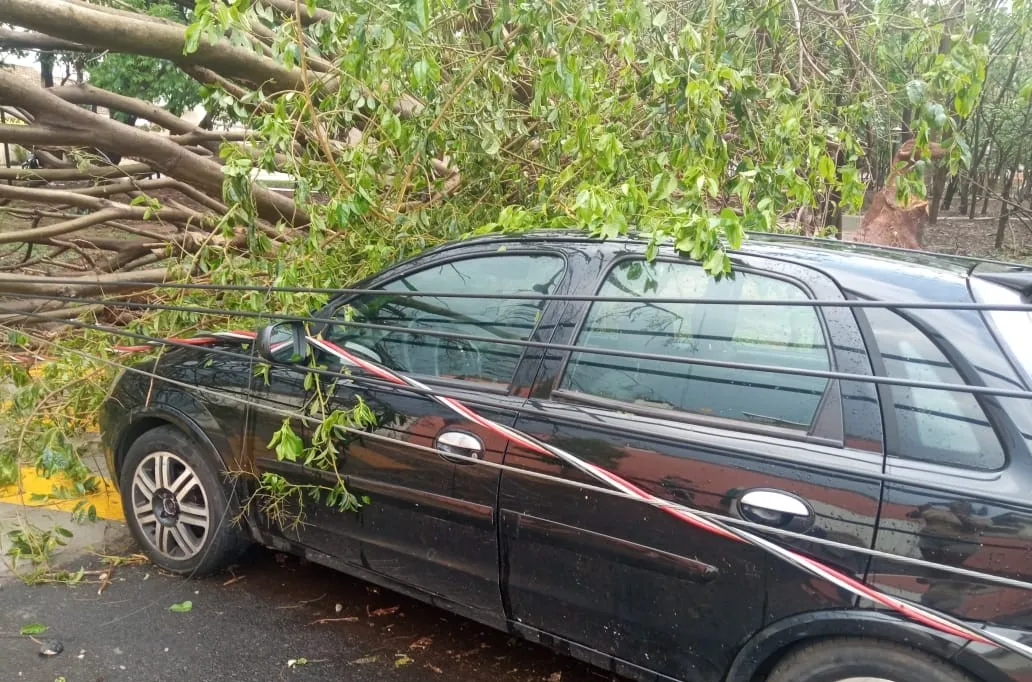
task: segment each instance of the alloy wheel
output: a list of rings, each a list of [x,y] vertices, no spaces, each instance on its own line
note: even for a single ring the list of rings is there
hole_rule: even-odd
[[[143,535],[156,551],[168,558],[180,560],[192,558],[202,549],[207,539],[211,523],[211,513],[206,493],[198,475],[183,459],[171,452],[159,451],[147,455],[135,469],[132,484],[132,512]]]

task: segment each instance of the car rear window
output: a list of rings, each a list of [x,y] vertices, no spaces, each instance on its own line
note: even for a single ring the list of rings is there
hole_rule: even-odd
[[[1000,340],[1008,347],[1028,377],[1032,377],[1032,316],[1032,312],[1016,310],[1012,311],[990,310],[985,313],[993,323],[1000,336]],[[1014,290],[975,277],[970,280],[972,291],[977,301],[983,303],[1001,305],[1030,305],[1030,297]]]
[[[629,301],[592,303],[576,343],[581,346],[730,362],[828,371],[829,357],[820,320],[814,307],[749,305],[751,300],[808,300],[803,289],[785,280],[744,272],[717,281],[693,263],[624,261],[613,267],[598,295],[629,297]],[[800,430],[809,429],[829,381],[824,378],[605,355],[574,351],[561,381],[562,389],[647,407],[667,409]],[[741,299],[741,304],[654,303],[649,298],[688,298]]]
[[[891,386],[886,389],[890,396],[896,429],[896,445],[890,445],[888,454],[902,458],[975,469],[996,470],[1005,464],[1005,455],[997,435],[977,399],[972,394],[947,390]],[[863,311],[871,325],[888,377],[955,384],[965,383],[950,361],[922,331],[896,313],[883,309],[869,308]]]

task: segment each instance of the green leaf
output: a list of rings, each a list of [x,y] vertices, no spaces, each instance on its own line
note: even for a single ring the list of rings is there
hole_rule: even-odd
[[[20,635],[37,635],[45,633],[48,629],[46,625],[39,623],[33,623],[22,626],[20,629]]]
[[[652,21],[652,25],[657,28],[661,28],[665,26],[667,22],[668,18],[668,13],[666,9],[662,9],[654,15]]]
[[[927,83],[919,79],[910,80],[906,85],[906,90],[907,96],[911,104],[915,105],[919,105],[924,102],[926,92],[928,87]]]
[[[825,154],[820,157],[818,165],[818,171],[821,177],[830,183],[835,181],[836,173],[836,167],[834,161],[829,155]]]
[[[1032,80],[1028,80],[1021,88],[1018,94],[1018,98],[1025,100],[1032,101]]]
[[[175,613],[183,613],[190,612],[193,607],[192,601],[185,601],[173,604],[168,608],[169,611]]]
[[[200,23],[193,23],[186,27],[185,32],[185,38],[183,52],[184,55],[189,55],[196,51],[199,45],[201,34],[201,27]]]
[[[496,156],[499,152],[501,147],[501,143],[497,136],[492,133],[486,133],[482,143],[484,152],[492,156]]]
[[[419,87],[424,87],[427,83],[427,79],[430,67],[426,59],[424,58],[414,64],[412,73],[415,84]]]
[[[283,461],[295,462],[302,456],[304,448],[304,444],[301,438],[297,436],[292,427],[289,418],[285,418],[280,429],[275,432],[272,439],[268,445],[269,449],[274,447],[278,460]],[[311,374],[307,376],[315,376]]]
[[[428,6],[429,0],[413,0],[413,14],[416,26],[422,31],[426,29],[429,24],[429,8]]]

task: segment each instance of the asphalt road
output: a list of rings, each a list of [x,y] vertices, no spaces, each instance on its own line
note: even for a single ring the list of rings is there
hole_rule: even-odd
[[[193,682],[255,682],[284,680],[370,682],[384,680],[404,682],[461,681],[470,682],[597,682],[613,679],[609,674],[442,611],[327,569],[267,550],[254,549],[230,573],[204,579],[186,580],[163,574],[151,565],[115,567],[108,585],[99,595],[98,575],[77,586],[53,585],[27,586],[9,577],[0,584],[0,678],[6,681],[45,682],[159,682],[183,680]],[[21,627],[34,623],[47,625],[47,633],[33,637],[19,634]],[[41,645],[56,640],[64,649],[58,656],[40,656]],[[170,612],[169,606],[188,600],[193,603],[190,612]]]

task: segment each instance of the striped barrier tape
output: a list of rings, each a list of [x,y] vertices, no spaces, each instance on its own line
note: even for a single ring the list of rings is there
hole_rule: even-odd
[[[832,567],[745,530],[731,526],[714,519],[702,517],[679,505],[673,505],[655,496],[616,474],[526,434],[486,418],[455,399],[437,394],[427,385],[358,356],[325,339],[308,336],[311,345],[337,358],[346,364],[393,384],[416,389],[456,414],[528,450],[555,458],[579,470],[597,481],[630,497],[660,508],[666,513],[697,528],[730,540],[759,547],[807,573],[823,579],[850,593],[897,612],[911,620],[943,633],[973,642],[998,646],[1032,659],[1032,647],[1010,638],[985,630],[980,630],[961,621],[923,606],[886,594]],[[201,346],[219,341],[254,341],[254,332],[218,332],[188,339],[167,339],[175,342]],[[160,343],[154,342],[148,345],[115,347],[118,351],[129,352],[152,349]]]

